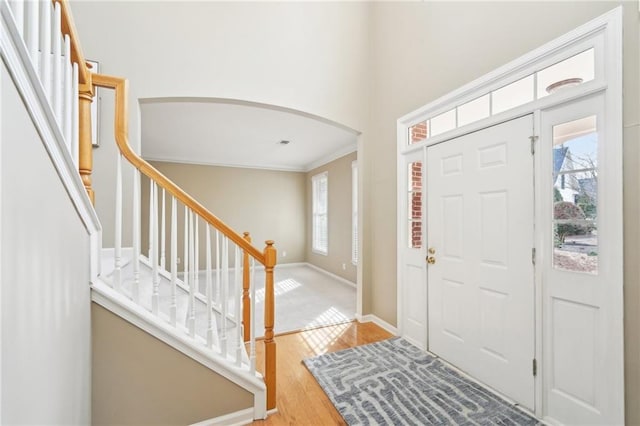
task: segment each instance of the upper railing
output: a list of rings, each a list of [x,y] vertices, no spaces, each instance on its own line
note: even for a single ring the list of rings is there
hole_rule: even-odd
[[[275,408],[276,370],[274,332],[274,289],[273,272],[276,261],[276,250],[270,240],[262,251],[253,246],[248,233],[241,236],[133,151],[128,142],[127,80],[91,73],[82,51],[67,0],[24,1],[16,0],[9,3],[16,29],[21,37],[73,160],[76,164],[89,197],[94,200],[91,178],[93,165],[91,135],[91,104],[94,94],[94,86],[115,90],[115,139],[120,152],[117,159],[114,265],[111,280],[113,287],[173,326],[180,332],[182,328],[197,344],[201,344],[225,358],[233,360],[237,366],[246,366],[251,373],[255,372],[255,315],[261,301],[264,310],[265,378],[267,390],[267,409]],[[122,240],[123,182],[122,157],[133,166],[134,197],[133,204],[133,248],[128,257],[123,255]],[[148,257],[142,256],[142,214],[141,199],[144,193],[148,198]],[[264,265],[264,290],[256,288],[254,261]],[[148,192],[142,191],[141,178],[149,180]],[[183,261],[179,269],[178,245],[182,245]],[[206,266],[202,281],[200,263],[203,259]],[[151,270],[149,280],[142,275]],[[185,227],[178,225],[180,215]],[[166,263],[167,252],[170,258],[168,269]]]

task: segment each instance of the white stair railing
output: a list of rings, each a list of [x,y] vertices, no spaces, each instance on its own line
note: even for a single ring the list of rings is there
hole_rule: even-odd
[[[79,71],[78,64],[72,61],[72,44],[68,34],[62,35],[62,20],[61,5],[47,0],[12,0],[9,4],[17,31],[21,36],[30,58],[33,69],[39,80],[48,105],[57,122],[70,155],[77,167],[79,160],[79,106],[78,102],[79,82]]]

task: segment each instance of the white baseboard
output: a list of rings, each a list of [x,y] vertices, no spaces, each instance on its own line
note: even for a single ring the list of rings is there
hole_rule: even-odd
[[[394,335],[398,335],[398,329],[387,322],[372,314],[362,316],[357,314],[356,318],[360,323],[372,322],[390,333]]]
[[[243,410],[238,411],[221,416],[209,419],[196,423],[189,425],[192,426],[216,426],[220,425],[229,426],[238,426],[250,424],[253,422],[253,408],[248,408]]]
[[[305,265],[332,278],[333,279],[354,288],[354,289],[358,286],[354,283],[344,278],[323,269],[317,266],[307,262],[304,263],[296,264],[299,265]]]

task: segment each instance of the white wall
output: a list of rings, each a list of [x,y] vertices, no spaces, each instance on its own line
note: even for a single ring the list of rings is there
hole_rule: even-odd
[[[91,383],[89,261],[89,236],[56,172],[5,66],[2,66],[0,77],[1,106],[0,149],[0,199],[1,215],[0,232],[1,262],[0,266],[1,320],[1,424],[89,424],[91,420]]]

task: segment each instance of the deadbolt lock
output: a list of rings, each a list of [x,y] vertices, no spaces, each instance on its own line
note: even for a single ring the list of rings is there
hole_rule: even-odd
[[[433,255],[433,253],[434,255],[436,251],[435,248],[431,247],[428,249],[428,253]]]
[[[435,257],[431,256],[428,256],[426,260],[428,264],[435,264],[436,262],[436,261]]]

